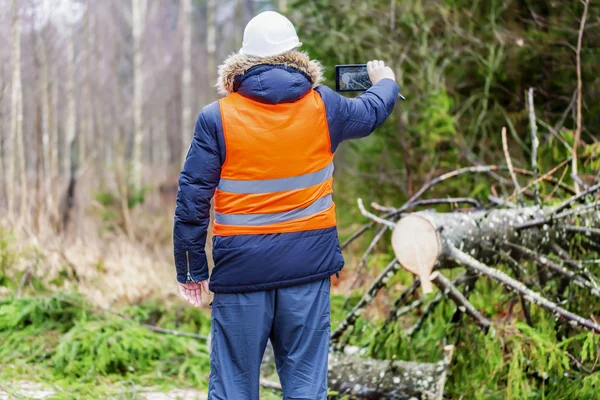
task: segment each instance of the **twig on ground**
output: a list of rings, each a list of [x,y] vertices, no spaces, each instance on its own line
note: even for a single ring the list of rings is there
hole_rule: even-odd
[[[444,298],[441,292],[438,292],[435,296],[426,306],[422,314],[417,321],[401,335],[405,338],[409,338],[413,336],[422,326],[427,318],[435,309]]]
[[[437,306],[444,298],[444,294],[441,290],[426,306],[422,314],[415,324],[410,327],[403,333],[402,337],[412,337],[422,326],[428,316],[434,311]],[[462,284],[470,278],[469,274],[463,273],[452,282],[455,287]]]
[[[420,306],[423,302],[424,298],[414,301],[410,306],[400,309],[401,306],[407,302],[410,297],[414,295],[414,294],[421,285],[420,278],[415,278],[411,284],[402,292],[400,296],[396,298],[393,305],[390,309],[388,316],[383,326],[388,326],[393,321],[411,310]],[[380,330],[376,335],[374,347],[372,352],[377,353],[384,343],[389,335],[386,334],[386,330]],[[407,311],[401,314],[400,311],[406,309]],[[385,334],[386,335],[382,339],[381,334]]]
[[[478,280],[479,276],[471,271],[468,271],[466,275],[465,284],[464,290],[460,293],[468,300],[469,296],[473,291]],[[460,307],[457,306],[450,320],[453,323],[458,323],[461,319],[463,312]]]
[[[490,195],[488,195],[488,200],[492,203],[499,206],[503,206],[509,208],[516,208],[517,206],[515,204],[507,202],[507,201],[501,198]]]
[[[582,178],[578,175],[572,175],[572,179],[578,184],[585,190],[590,187],[581,179]]]
[[[523,275],[527,275],[527,271],[512,257],[507,253],[502,250],[497,250],[497,252],[501,258],[508,262],[509,268],[512,269],[516,279],[519,281],[523,281]],[[526,321],[528,325],[533,327],[534,325],[533,319],[532,319],[529,305],[525,299],[523,294],[519,293],[520,300],[524,316]]]
[[[420,287],[421,283],[419,278],[415,278],[411,284],[405,290],[394,302],[393,306],[391,307],[387,318],[385,324],[389,323],[403,314],[399,313],[400,307],[407,302],[410,297],[414,294],[419,287]]]
[[[538,191],[537,184],[553,174],[558,170],[564,166],[569,162],[570,162],[570,158],[568,158],[552,169],[543,175],[537,178],[532,182],[526,186],[509,196],[505,201],[509,202],[514,199],[518,195],[523,193],[532,186],[534,186],[534,203],[537,205],[539,201],[535,201],[538,195]],[[537,171],[536,173],[533,175],[537,175]]]
[[[368,306],[374,299],[380,289],[384,287],[392,276],[397,272],[400,266],[395,258],[386,267],[373,282],[367,291],[355,306],[344,318],[339,324],[336,330],[331,335],[331,341],[333,344],[338,343],[340,338],[345,331],[351,327],[359,316],[362,309]],[[343,347],[344,343],[340,346]]]
[[[537,136],[537,127],[536,123],[534,103],[533,98],[533,88],[529,88],[528,93],[528,99],[529,117],[531,133],[532,147],[531,163],[534,181],[533,180],[534,190],[534,205],[538,205],[538,198],[539,190],[538,186],[537,169],[537,151],[539,143]]]
[[[143,323],[139,323],[139,325],[144,327],[152,331],[159,333],[172,335],[176,336],[194,338],[200,340],[206,341],[209,339],[203,335],[186,332],[167,329],[152,325]],[[137,323],[137,322],[130,319],[126,318],[132,322]]]
[[[582,82],[581,59],[581,51],[584,31],[588,12],[589,0],[582,0],[584,7],[583,15],[582,15],[579,28],[576,52],[577,87],[576,127],[573,146],[572,173],[573,176],[577,176],[578,172],[578,147],[581,139],[582,123]],[[579,193],[579,184],[575,181],[574,188],[575,186],[576,193]]]
[[[80,308],[81,309],[95,313],[105,313],[116,316],[134,324],[144,327],[154,332],[166,334],[183,337],[188,337],[206,341],[208,338],[203,335],[180,331],[167,329],[163,328],[153,325],[139,322],[125,315],[109,309],[108,308],[94,307],[85,307],[81,304],[73,301],[67,298],[61,297],[61,300],[69,304]]]
[[[568,194],[573,195],[575,194],[575,190],[571,187],[561,182],[561,180],[555,178],[550,176],[544,178],[544,181],[555,184]],[[514,168],[515,173],[526,176],[533,176],[532,172],[527,170],[515,167]]]
[[[486,333],[487,333],[491,326],[490,321],[481,315],[462,293],[444,276],[438,271],[437,271],[432,274],[430,278],[433,283],[437,285],[441,292],[455,303],[460,311],[465,313],[474,320],[475,323]]]
[[[362,272],[367,262],[368,257],[374,249],[376,245],[381,239],[385,233],[388,229],[388,225],[384,225],[375,236],[363,254],[358,264],[357,269],[355,273],[355,277],[350,287],[350,290],[354,289],[356,285],[362,277]]]
[[[563,173],[562,173],[560,178],[559,179],[559,184],[555,185],[551,192],[548,195],[544,196],[544,200],[546,200],[546,201],[552,198],[558,189],[560,184],[562,183],[570,167],[568,166],[567,166],[563,169]]]
[[[524,204],[523,196],[520,193],[521,189],[515,173],[513,167],[508,148],[506,131],[506,127],[503,127],[501,132],[502,136],[502,141],[504,154],[509,172],[516,192],[518,201],[521,206],[525,205]]]

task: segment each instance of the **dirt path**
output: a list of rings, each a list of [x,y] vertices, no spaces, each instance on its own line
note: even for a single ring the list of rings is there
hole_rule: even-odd
[[[208,396],[204,392],[194,389],[175,389],[165,392],[156,391],[156,388],[146,387],[139,387],[132,391],[116,393],[111,397],[106,397],[113,399],[125,398],[129,399],[150,400],[206,400]],[[0,400],[33,399],[47,399],[56,394],[56,390],[35,382],[22,381],[17,383],[0,383]]]

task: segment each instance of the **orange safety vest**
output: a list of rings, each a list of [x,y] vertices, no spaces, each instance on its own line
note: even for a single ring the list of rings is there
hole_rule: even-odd
[[[335,206],[332,200],[333,157],[324,103],[319,94],[313,90],[294,103],[265,104],[233,93],[219,101],[226,149],[226,159],[221,170],[220,182],[214,196],[215,216],[213,235],[226,236],[248,234],[267,234],[313,230],[336,226]]]

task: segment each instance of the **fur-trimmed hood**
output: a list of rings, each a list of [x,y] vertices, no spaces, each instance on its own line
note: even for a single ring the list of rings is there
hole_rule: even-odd
[[[229,56],[218,69],[218,80],[216,86],[220,94],[225,95],[234,92],[234,88],[236,77],[240,77],[253,67],[261,65],[279,65],[293,68],[306,75],[313,87],[317,86],[323,79],[323,69],[321,63],[315,60],[311,60],[307,53],[296,50],[294,50],[278,55],[266,57],[260,57],[236,53]]]

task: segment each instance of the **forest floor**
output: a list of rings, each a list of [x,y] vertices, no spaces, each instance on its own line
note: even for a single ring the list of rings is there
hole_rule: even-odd
[[[167,391],[161,391],[155,387],[138,387],[132,389],[128,392],[121,392],[113,393],[113,398],[121,398],[145,400],[203,400],[207,399],[206,391],[194,389],[174,389]],[[10,388],[4,388],[4,384],[0,384],[0,400],[11,400],[16,398],[39,399],[47,399],[59,397],[64,390],[59,390],[54,386],[45,386],[44,384],[27,381],[12,382]]]
[[[170,233],[164,233],[165,220],[157,218],[153,227],[156,233],[144,235],[139,244],[116,232],[103,230],[90,223],[76,238],[66,241],[47,235],[43,238],[0,226],[0,380],[0,399],[206,399],[209,370],[208,344],[202,339],[158,333],[147,326],[205,336],[210,332],[209,307],[197,309],[183,302],[177,294],[170,251]],[[495,283],[479,279],[469,299],[476,309],[493,322],[495,334],[486,334],[463,317],[462,323],[449,323],[455,312],[454,304],[443,301],[435,308],[422,307],[385,326],[384,319],[392,303],[413,280],[412,274],[400,270],[357,321],[350,333],[350,344],[371,351],[376,342],[379,349],[374,355],[379,358],[437,363],[442,357],[443,343],[453,343],[456,347],[446,386],[446,398],[498,400],[524,398],[536,400],[596,399],[600,380],[600,338],[587,332],[574,332],[565,337],[554,319],[538,307],[530,307],[535,327],[524,324],[519,299]],[[372,237],[367,237],[348,251],[347,266],[339,279],[332,279],[331,314],[333,330],[362,297],[364,285],[373,280],[392,259],[389,251],[376,251],[368,258],[353,291],[350,286],[357,276],[360,250]],[[410,304],[432,304],[438,294],[432,293],[429,297],[416,295]],[[280,399],[282,394],[265,390],[260,395],[261,400]],[[423,326],[408,341],[404,335],[414,324]],[[463,271],[458,268],[448,271],[448,279],[456,279]]]

